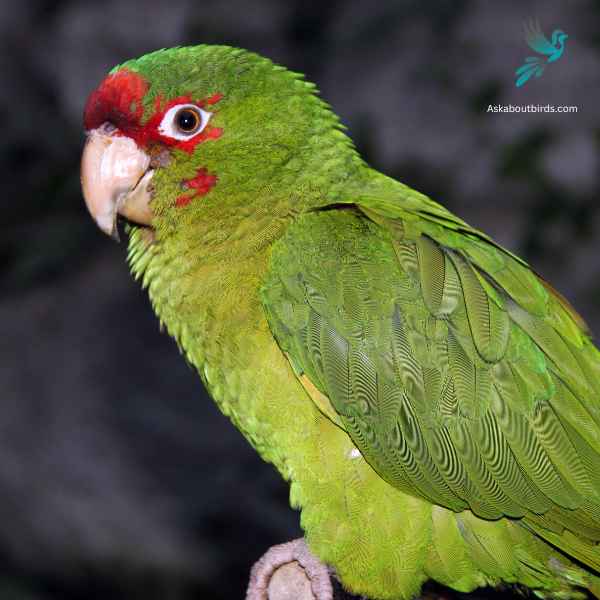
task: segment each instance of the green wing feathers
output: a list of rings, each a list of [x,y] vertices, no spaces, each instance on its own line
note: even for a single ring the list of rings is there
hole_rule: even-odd
[[[390,485],[455,511],[469,509],[480,518],[512,517],[549,543],[593,569],[600,572],[600,354],[590,341],[584,324],[567,302],[529,269],[527,265],[433,203],[420,212],[375,201],[303,214],[273,248],[269,275],[261,294],[271,329],[298,376],[304,375],[329,399],[342,424],[367,461]]]

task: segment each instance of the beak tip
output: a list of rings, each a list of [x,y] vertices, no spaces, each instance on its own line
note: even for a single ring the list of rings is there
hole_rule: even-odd
[[[117,230],[116,223],[116,216],[111,213],[106,213],[104,214],[97,215],[92,215],[98,227],[102,232],[111,237],[114,237],[115,233],[113,233]]]
[[[120,237],[118,229],[116,222],[115,221],[112,231],[110,232],[110,236],[115,242],[119,243],[120,241]]]

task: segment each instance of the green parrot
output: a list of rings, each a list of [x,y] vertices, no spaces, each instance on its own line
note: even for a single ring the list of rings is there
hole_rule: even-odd
[[[130,270],[148,292],[157,317],[199,374],[210,395],[266,462],[272,463],[290,485],[290,504],[300,510],[304,539],[274,547],[253,567],[247,598],[267,599],[270,579],[278,567],[296,560],[305,570],[316,599],[332,599],[331,574],[349,591],[373,599],[409,599],[430,579],[465,593],[481,586],[517,585],[542,598],[578,598],[600,591],[600,356],[584,323],[567,301],[519,258],[424,195],[374,170],[361,159],[334,113],[304,78],[256,54],[225,46],[202,45],[157,51],[115,67],[88,98],[83,119],[87,136],[81,167],[83,193],[90,212],[102,230],[116,236],[118,214],[126,221]]]

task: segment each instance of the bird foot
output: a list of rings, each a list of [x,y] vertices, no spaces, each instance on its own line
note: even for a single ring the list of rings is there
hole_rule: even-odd
[[[246,600],[333,600],[333,589],[329,571],[326,565],[319,561],[309,550],[303,538],[300,538],[287,543],[271,547],[252,567],[246,596]]]

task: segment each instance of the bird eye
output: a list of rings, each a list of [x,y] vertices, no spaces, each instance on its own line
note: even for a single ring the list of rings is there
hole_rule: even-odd
[[[205,111],[197,106],[192,104],[186,104],[172,107],[166,112],[158,128],[159,133],[165,136],[180,140],[186,140],[201,132],[207,125],[212,113]]]
[[[196,131],[201,123],[201,118],[197,111],[190,108],[184,108],[179,110],[175,116],[175,123],[177,128],[183,133],[192,133]]]

